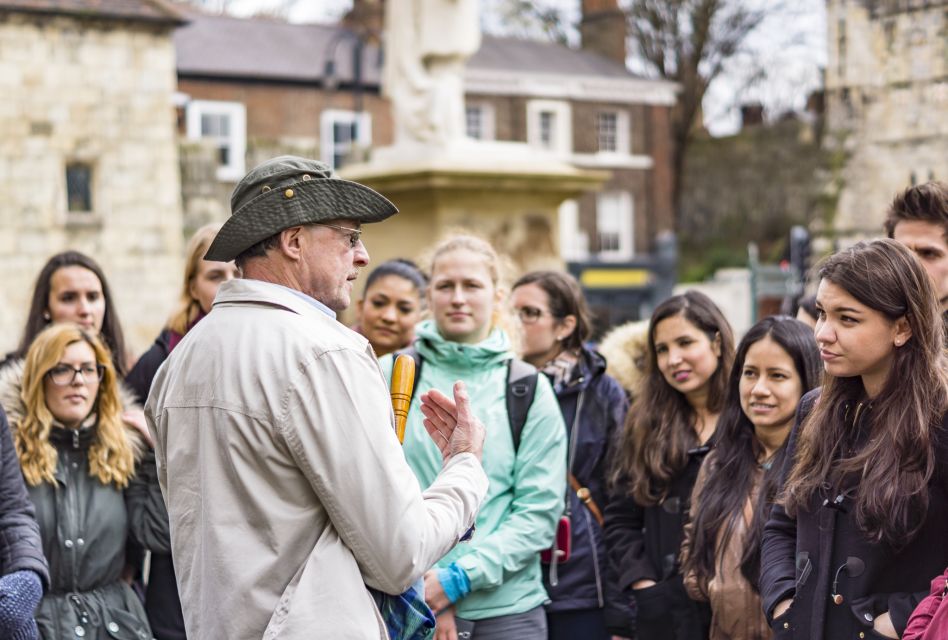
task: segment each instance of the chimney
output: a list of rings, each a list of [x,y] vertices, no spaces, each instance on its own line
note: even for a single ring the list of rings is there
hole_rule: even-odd
[[[742,127],[747,128],[745,127],[757,126],[763,124],[764,118],[764,108],[762,104],[758,102],[743,104],[740,108],[742,121]]]
[[[618,7],[618,0],[582,0],[581,5],[582,15],[580,23],[581,49],[595,53],[626,67],[626,38],[627,34],[626,17],[623,11]]]
[[[384,10],[385,0],[354,0],[351,9],[342,17],[340,24],[361,37],[364,42],[379,45],[384,24]]]

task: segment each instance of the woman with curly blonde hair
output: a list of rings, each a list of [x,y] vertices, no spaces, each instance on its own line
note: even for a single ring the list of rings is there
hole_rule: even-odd
[[[48,640],[79,636],[89,640],[116,637],[152,637],[142,604],[127,582],[121,579],[127,537],[141,537],[140,524],[148,520],[147,494],[136,480],[136,463],[144,446],[140,434],[124,422],[117,377],[109,351],[98,337],[73,324],[56,324],[38,334],[26,355],[19,400],[4,407],[9,415],[16,451],[40,529],[44,553],[49,561],[50,587],[35,613],[41,637]]]

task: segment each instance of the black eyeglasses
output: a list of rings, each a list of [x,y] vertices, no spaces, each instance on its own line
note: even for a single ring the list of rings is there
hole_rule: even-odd
[[[553,315],[539,308],[529,306],[525,306],[515,310],[518,317],[523,324],[532,324],[538,321],[541,316],[548,315]]]
[[[81,376],[83,383],[94,381],[101,381],[104,375],[105,368],[102,364],[90,365],[84,365],[80,367],[73,367],[69,365],[60,364],[49,370],[46,374],[53,383],[58,386],[67,386],[73,383],[77,375]]]
[[[361,240],[362,230],[349,228],[336,225],[321,223],[313,223],[319,226],[324,226],[341,231],[348,232],[349,249],[355,249]]]

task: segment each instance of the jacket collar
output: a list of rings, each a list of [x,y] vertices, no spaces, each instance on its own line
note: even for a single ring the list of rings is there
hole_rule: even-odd
[[[587,388],[599,377],[606,371],[606,361],[602,354],[584,347],[580,351],[579,358],[570,380],[560,388],[556,389],[557,395],[576,393]]]
[[[311,317],[317,315],[324,318],[328,317],[326,313],[304,299],[290,288],[276,284],[259,280],[240,278],[223,283],[220,287],[213,303],[213,307],[236,304],[262,304],[279,307],[300,315]]]

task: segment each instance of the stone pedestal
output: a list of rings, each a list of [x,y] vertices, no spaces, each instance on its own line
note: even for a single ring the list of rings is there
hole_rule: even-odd
[[[442,237],[453,231],[473,231],[488,239],[499,252],[511,258],[518,272],[541,268],[564,268],[559,249],[558,208],[561,203],[586,191],[599,189],[608,176],[603,172],[581,170],[520,143],[491,142],[485,143],[464,140],[443,148],[404,145],[375,150],[371,162],[347,167],[340,172],[342,176],[372,187],[394,202],[401,212],[384,223],[366,226],[364,236],[372,261],[369,268],[387,259],[401,257],[417,260]]]

